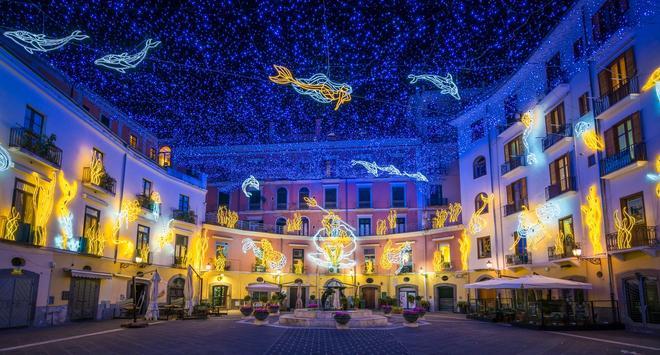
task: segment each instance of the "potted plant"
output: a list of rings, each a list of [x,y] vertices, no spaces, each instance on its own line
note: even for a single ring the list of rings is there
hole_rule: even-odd
[[[350,314],[347,312],[343,311],[339,311],[334,313],[334,318],[336,322],[336,328],[339,329],[348,329],[348,325],[347,325],[351,318]]]
[[[268,301],[268,297],[266,295],[262,295],[263,296],[260,296],[259,301],[261,304],[257,306],[263,307],[265,308]]]
[[[383,304],[381,307],[381,308],[386,316],[389,316],[391,314],[392,310],[392,306],[388,304]]]
[[[408,295],[407,297],[408,305],[411,306],[415,303],[415,296],[411,295]]]
[[[396,307],[392,307],[392,314],[402,314],[403,310],[401,307],[395,306]]]
[[[253,311],[253,308],[250,302],[252,298],[248,295],[247,295],[242,299],[244,300],[244,304],[240,307],[240,312],[244,315],[242,316],[247,317],[251,315]]]
[[[417,312],[419,316],[419,319],[424,319],[425,313],[426,315],[426,310],[422,307],[416,306],[418,307],[413,308],[413,310]]]
[[[358,309],[361,308],[361,299],[359,297],[355,297],[353,300],[353,307],[354,309]]]
[[[269,312],[266,308],[261,307],[259,308],[254,309],[255,324],[258,325],[263,325],[268,324],[267,320],[266,319],[268,318]]]
[[[419,317],[419,312],[415,309],[411,309],[413,310],[404,310],[403,312],[403,316],[405,320],[404,325],[404,326],[411,327],[418,327],[419,325],[417,321]]]
[[[463,314],[465,314],[467,313],[468,305],[466,301],[458,301],[457,303],[458,311]]]
[[[311,295],[310,297],[310,301],[308,305],[308,309],[309,308],[315,309],[318,308],[318,304],[316,302],[316,297],[315,295]]]

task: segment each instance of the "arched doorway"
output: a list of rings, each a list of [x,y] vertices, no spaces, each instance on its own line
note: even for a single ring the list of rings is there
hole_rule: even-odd
[[[476,298],[479,300],[496,299],[497,295],[497,290],[493,289],[476,289]],[[492,277],[487,275],[484,275],[478,278],[477,278],[476,282],[480,282],[492,279]]]
[[[436,304],[436,309],[439,311],[452,312],[455,310],[456,294],[456,285],[452,284],[439,284],[435,286]]]
[[[365,302],[365,308],[370,309],[376,309],[378,305],[377,298],[378,300],[379,291],[380,287],[375,285],[365,285],[360,288],[360,298]]]
[[[181,275],[176,275],[168,281],[167,292],[167,300],[168,304],[179,303],[179,302],[183,305],[185,278]]]
[[[416,297],[418,294],[418,288],[416,285],[408,284],[403,284],[405,285],[400,285],[396,287],[397,298],[399,302],[399,306],[405,309],[415,308],[415,301],[411,302],[408,301],[408,297],[411,296]]]
[[[228,308],[228,301],[230,293],[230,286],[225,283],[214,283],[210,285],[210,302],[212,306],[217,307],[224,308]]]
[[[32,272],[23,270],[20,275],[12,275],[12,269],[4,269],[0,271],[0,328],[25,327],[30,326],[34,317],[35,308],[39,278],[39,274]]]

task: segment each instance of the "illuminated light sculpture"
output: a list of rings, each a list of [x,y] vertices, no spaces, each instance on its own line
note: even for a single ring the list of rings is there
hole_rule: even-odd
[[[586,204],[581,206],[581,210],[584,216],[586,227],[587,225],[589,240],[592,246],[594,255],[603,253],[603,249],[601,241],[601,235],[602,231],[601,228],[603,215],[601,205],[596,186],[589,187],[589,191],[586,197]]]
[[[267,239],[261,239],[261,246],[258,246],[251,238],[247,238],[242,241],[242,249],[243,253],[247,253],[251,249],[255,256],[265,264],[271,272],[281,272],[284,268],[286,264],[286,256],[280,252],[275,250]]]
[[[397,222],[397,211],[393,209],[390,209],[387,219],[388,221],[389,228],[393,230],[396,228]]]
[[[121,240],[113,241],[113,244],[115,244],[119,246],[119,255],[124,258],[127,259],[132,259],[135,248],[133,242],[129,240],[125,239],[119,239]],[[102,255],[102,251],[101,254],[99,255]]]
[[[92,158],[90,166],[90,182],[95,185],[100,185],[101,179],[104,174],[104,168],[103,163],[101,159],[99,159],[98,155],[92,152]]]
[[[125,73],[125,70],[137,67],[146,57],[148,51],[153,48],[155,48],[161,43],[158,41],[154,41],[151,39],[147,39],[144,48],[138,53],[130,55],[126,52],[119,54],[108,54],[94,61],[94,64],[115,70],[121,73]]]
[[[392,246],[392,241],[388,239],[383,249],[383,252],[381,256],[380,264],[383,269],[388,270],[392,268],[393,264],[397,264],[398,268],[394,271],[397,276],[401,271],[405,264],[409,262],[410,256],[410,252],[412,251],[412,247],[410,242],[406,242],[402,243],[395,247]]]
[[[458,240],[459,244],[459,249],[461,260],[461,265],[462,271],[468,271],[469,267],[468,265],[469,257],[471,249],[471,242],[469,237],[466,231],[463,231],[462,238]]]
[[[381,236],[386,235],[388,231],[387,222],[384,220],[378,220],[376,226],[376,234],[377,236]]]
[[[73,215],[68,206],[76,196],[78,186],[75,180],[71,183],[66,180],[63,171],[59,171],[58,179],[61,196],[55,207],[57,219],[60,226],[61,233],[55,239],[55,243],[57,248],[73,251],[79,251],[80,245],[79,239],[75,238],[73,232]]]
[[[440,210],[436,210],[435,213],[434,217],[432,219],[432,225],[434,229],[439,229],[444,227],[447,219],[449,215],[448,211],[444,209]]]
[[[419,80],[424,80],[428,81],[441,90],[441,94],[448,94],[457,100],[461,99],[456,85],[453,81],[452,75],[449,72],[445,77],[438,75],[428,74],[416,75],[412,74],[408,75],[408,78],[411,79],[410,84],[415,84]]]
[[[351,99],[352,87],[345,83],[337,83],[332,81],[324,74],[318,73],[309,78],[304,78],[296,79],[293,75],[290,70],[283,66],[273,65],[277,73],[277,76],[269,76],[269,79],[276,84],[285,85],[290,85],[300,94],[309,96],[316,101],[322,103],[331,103],[337,101],[333,110],[338,110],[341,104],[348,103]]]
[[[374,261],[371,259],[367,259],[365,262],[365,274],[372,274],[375,272],[374,267]]]
[[[294,273],[298,275],[302,275],[304,271],[304,264],[302,260],[298,259],[297,258],[294,262]]]
[[[246,197],[251,197],[252,193],[246,190],[250,187],[256,190],[259,190],[260,188],[259,182],[254,176],[250,175],[249,178],[245,179],[242,183],[242,190]]]
[[[521,122],[525,128],[523,132],[522,139],[523,144],[527,153],[526,160],[529,165],[534,165],[537,161],[536,155],[531,152],[529,142],[529,137],[533,129],[533,126],[535,122],[534,118],[531,112],[525,112],[521,118]]]
[[[20,217],[20,213],[16,209],[16,208],[12,206],[9,216],[6,223],[5,232],[3,239],[12,241],[16,241],[16,231],[17,233]]]
[[[148,263],[149,261],[150,248],[148,244],[144,243],[138,250],[137,253],[142,263]]]
[[[603,151],[605,148],[604,141],[601,137],[597,135],[591,123],[583,122],[577,122],[575,126],[574,130],[576,137],[581,137],[586,146],[590,149],[597,151]]]
[[[7,37],[25,49],[28,53],[33,54],[33,52],[46,52],[58,49],[62,47],[73,40],[80,41],[90,37],[83,34],[78,30],[74,31],[71,35],[61,38],[48,38],[43,34],[37,34],[21,30],[16,31],[8,31],[4,32],[4,36]]]
[[[386,172],[392,175],[400,176],[404,176],[412,178],[418,181],[429,182],[426,176],[419,172],[412,174],[413,173],[402,172],[397,168],[392,165],[386,166],[384,167],[380,166],[374,162],[370,162],[359,160],[351,160],[351,166],[362,165],[367,171],[369,173],[377,177],[380,175],[380,171]]]
[[[165,247],[169,247],[173,249],[172,244],[175,239],[175,232],[172,226],[174,219],[170,219],[167,223],[162,229],[160,234],[158,238],[158,242],[159,250],[163,251]]]
[[[203,270],[205,266],[204,262],[207,254],[208,248],[208,236],[197,235],[188,251],[186,260],[188,264],[192,266],[195,270]]]
[[[632,247],[631,243],[632,239],[632,231],[635,225],[636,220],[633,216],[629,214],[626,207],[623,207],[622,212],[622,216],[619,212],[619,210],[615,210],[613,216],[614,221],[614,225],[617,231],[617,245],[618,249],[628,249]]]
[[[441,251],[440,250],[436,250],[433,254],[433,264],[434,272],[438,273],[443,271],[443,255]]]
[[[319,266],[337,271],[340,269],[355,267],[356,262],[350,258],[357,246],[357,238],[354,233],[355,229],[334,213],[319,206],[315,198],[304,197],[304,200],[310,208],[317,208],[326,213],[321,222],[322,226],[312,237],[312,241],[316,251],[309,254],[310,260]]]
[[[554,242],[555,252],[556,255],[560,255],[564,254],[565,250],[564,244],[565,240],[565,236],[563,232],[561,231],[560,230],[556,237]]]
[[[86,252],[89,254],[99,256],[103,256],[105,245],[105,237],[101,230],[98,222],[91,224],[85,234],[87,241]],[[132,255],[133,247],[133,243],[129,241],[125,241],[130,247],[130,252]]]
[[[215,268],[216,271],[220,272],[224,272],[226,267],[226,258],[223,252],[223,250],[220,250],[223,247],[218,247],[219,251],[218,249],[216,252],[216,257],[214,262]]]
[[[160,206],[162,202],[162,201],[161,197],[159,193],[155,191],[153,191],[150,196],[150,198],[152,202],[152,216],[153,214],[155,220],[158,220],[160,216]]]
[[[651,181],[656,182],[656,197],[660,199],[660,154],[656,156],[656,160],[655,167],[656,173],[649,173],[647,174],[647,178]]]
[[[646,91],[651,89],[651,88],[655,86],[656,95],[658,100],[660,101],[660,67],[658,67],[649,77],[648,79],[642,88],[642,91]]]
[[[32,202],[34,214],[34,245],[41,246],[46,246],[48,233],[47,229],[49,220],[53,210],[54,200],[54,196],[56,181],[54,172],[50,175],[50,181],[48,181],[41,179],[38,173],[34,172],[32,174],[35,191],[32,197]]]
[[[484,194],[480,194],[479,197],[482,202],[481,206],[473,213],[469,221],[468,226],[468,230],[471,235],[474,235],[480,232],[485,228],[486,222],[484,218],[480,216],[485,210],[493,199],[494,195],[488,196]]]
[[[5,148],[0,145],[0,172],[6,171],[13,167],[14,166],[13,162],[9,153]]]
[[[462,209],[462,205],[460,203],[456,202],[454,203],[450,203],[448,207],[449,221],[449,222],[454,223],[458,221],[458,217],[461,213]]]
[[[220,226],[224,226],[228,228],[234,228],[239,218],[237,213],[230,210],[225,206],[220,206],[217,212],[217,221]]]
[[[560,207],[554,202],[550,201],[551,202],[547,202],[536,208],[535,212],[538,219],[541,223],[545,224],[549,224],[555,221],[558,217],[561,211]]]
[[[301,230],[302,228],[302,216],[297,212],[293,215],[292,219],[286,219],[286,226],[287,232],[296,232]]]

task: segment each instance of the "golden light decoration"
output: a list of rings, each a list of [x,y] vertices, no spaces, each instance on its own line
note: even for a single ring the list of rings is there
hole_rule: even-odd
[[[92,155],[90,167],[90,182],[95,185],[100,185],[101,179],[104,174],[104,166],[102,161],[96,153],[92,150]]]
[[[339,106],[350,101],[351,97],[352,89],[350,85],[343,83],[337,83],[332,81],[324,74],[318,73],[309,78],[296,79],[293,75],[290,70],[283,66],[273,65],[278,75],[268,77],[273,82],[282,85],[291,85],[298,93],[309,96],[318,102],[327,103],[336,102],[334,110],[338,110]]]
[[[304,199],[308,206],[317,208],[326,213],[322,219],[321,223],[322,227],[312,237],[312,241],[316,251],[309,254],[309,259],[317,265],[328,269],[337,271],[340,269],[351,268],[356,265],[356,261],[350,258],[357,247],[357,238],[354,233],[355,228],[345,222],[337,215],[333,212],[320,207],[314,198],[305,197]]]
[[[53,210],[54,200],[54,196],[56,181],[54,172],[50,175],[50,182],[40,178],[38,173],[33,172],[32,175],[35,188],[35,192],[33,195],[32,200],[34,215],[34,244],[38,246],[46,246],[48,233],[47,229],[49,220]]]
[[[458,217],[461,213],[462,209],[462,205],[460,203],[457,202],[449,204],[448,208],[449,218],[449,222],[453,223],[458,221]]]
[[[291,219],[286,218],[286,226],[287,232],[297,232],[302,230],[302,215],[296,212]]]
[[[133,254],[135,250],[134,244],[131,240],[125,239],[119,239],[115,241],[113,241],[113,244],[117,245],[119,249],[119,254],[122,258],[127,259],[131,259],[133,258]],[[102,255],[102,251],[101,254],[99,255]]]
[[[589,191],[586,197],[586,203],[581,206],[581,208],[588,231],[588,237],[593,249],[593,254],[599,254],[603,253],[603,249],[601,241],[602,230],[601,228],[603,215],[599,197],[597,191],[597,187],[594,185],[589,188]]]
[[[20,214],[15,207],[12,206],[10,212],[9,216],[6,223],[6,231],[3,237],[5,240],[16,241],[16,231],[17,233],[20,218]]]
[[[208,241],[209,239],[206,235],[202,236],[198,234],[194,239],[191,248],[188,249],[187,261],[194,269],[198,270],[202,270],[205,266],[204,260],[205,261],[208,249]]]
[[[163,250],[167,246],[171,246],[175,239],[176,234],[172,225],[175,219],[170,219],[166,225],[162,229],[160,234],[158,238],[158,242],[159,250]]]
[[[224,272],[226,267],[226,258],[224,255],[223,251],[223,247],[219,246],[217,249],[216,253],[216,257],[214,262],[215,266],[215,270],[219,272]]]
[[[86,251],[89,254],[99,256],[103,256],[105,245],[105,237],[101,230],[98,222],[91,224],[86,231],[85,236],[87,240]],[[130,242],[131,253],[132,255],[133,248],[133,244],[134,243]]]
[[[468,235],[465,230],[462,235],[462,238],[458,240],[459,244],[459,249],[461,257],[461,263],[462,271],[468,271],[468,264],[471,247],[471,242]]]
[[[387,226],[387,222],[384,220],[378,220],[376,226],[376,235],[378,236],[382,236],[387,234],[388,230]]]
[[[435,210],[435,215],[432,219],[432,225],[434,229],[439,229],[444,227],[446,222],[449,215],[448,211],[444,209],[440,210]]]
[[[555,252],[556,255],[560,255],[564,254],[565,250],[564,244],[565,240],[565,236],[563,232],[561,231],[560,230],[556,237],[554,242]]]
[[[651,88],[655,86],[656,94],[658,100],[660,101],[660,67],[658,67],[649,77],[646,82],[642,88],[642,91],[646,91],[651,89]]]
[[[304,264],[302,260],[298,259],[297,258],[294,262],[294,273],[298,275],[302,275],[304,270]]]
[[[620,214],[619,210],[615,210],[613,216],[614,221],[614,225],[617,231],[617,245],[618,249],[628,249],[632,247],[631,240],[632,242],[632,231],[636,223],[636,219],[630,214],[628,212],[626,206],[622,210],[622,214]]]
[[[526,239],[526,245],[528,249],[534,249],[545,236],[545,229],[543,224],[539,219],[536,213],[529,210],[526,206],[522,206],[522,208],[518,215],[518,223],[516,232],[518,236],[510,248],[510,250],[514,250],[519,242],[523,239]]]
[[[217,213],[217,221],[220,226],[224,226],[228,228],[235,228],[239,218],[237,213],[230,210],[225,206],[219,206]]]
[[[78,249],[80,243],[76,243],[72,238],[74,238],[73,231],[73,215],[68,206],[75,197],[77,193],[78,186],[76,181],[69,183],[66,179],[63,171],[61,169],[58,176],[58,179],[61,196],[56,205],[55,209],[61,233],[56,239],[56,243],[60,249],[74,250]]]
[[[393,209],[390,209],[389,212],[387,219],[388,221],[389,228],[393,230],[396,228],[397,222],[397,211]]]
[[[312,197],[305,197],[303,198],[305,202],[308,206],[310,208],[314,208],[318,207],[318,203],[316,199]]]
[[[374,272],[374,261],[371,259],[367,259],[365,262],[365,274],[373,274]]]
[[[398,245],[396,247],[392,246],[392,240],[387,240],[382,253],[380,261],[380,266],[385,270],[390,270],[394,264],[398,264],[398,267],[394,274],[399,274],[407,262],[409,262],[410,254],[412,247],[410,242],[405,242]]]
[[[474,235],[480,232],[485,228],[486,224],[485,219],[481,216],[485,210],[489,205],[495,196],[491,194],[490,196],[484,194],[480,194],[479,197],[482,202],[481,206],[476,210],[475,210],[470,219],[468,225],[468,230],[471,235]]]
[[[594,130],[591,130],[584,133],[583,134],[583,139],[586,146],[591,149],[595,151],[603,151],[605,148],[605,144],[603,139],[599,136],[598,136]]]
[[[143,263],[148,263],[149,260],[150,248],[148,244],[144,243],[138,250],[138,254],[141,259]]]
[[[433,254],[433,267],[435,272],[438,273],[443,271],[443,267],[442,253],[440,250],[436,250]]]
[[[261,246],[258,246],[251,238],[245,238],[242,243],[242,249],[243,253],[247,253],[250,250],[252,250],[256,258],[262,261],[265,266],[272,272],[282,271],[286,264],[286,256],[273,248],[271,243],[266,239],[261,239]]]

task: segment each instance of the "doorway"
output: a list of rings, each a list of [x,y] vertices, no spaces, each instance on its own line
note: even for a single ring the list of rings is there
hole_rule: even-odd
[[[375,287],[362,287],[361,290],[361,297],[363,301],[364,299],[365,304],[365,308],[370,309],[375,309],[377,306],[376,298],[377,296],[377,288]]]
[[[92,320],[96,318],[100,286],[100,280],[75,277],[72,277],[71,280],[69,300],[69,317],[71,321],[80,320]]]
[[[0,328],[26,327],[30,325],[34,316],[39,275],[35,273],[27,271],[23,271],[21,275],[12,275],[12,269],[0,270]]]
[[[134,290],[133,286],[132,281],[128,281],[128,292],[129,298],[134,298],[136,294],[135,303],[137,307],[138,311],[138,315],[142,315],[146,314],[147,309],[148,305],[148,294],[149,284],[144,281],[136,281]]]
[[[216,286],[212,286],[212,306],[226,308],[227,304],[228,286],[224,285],[214,285]]]
[[[298,297],[298,287],[296,286],[291,286],[289,289],[289,309],[296,309],[296,304]],[[307,296],[307,287],[302,287],[300,288],[301,292],[301,296],[300,297],[302,301],[303,305],[303,307],[305,307]]]
[[[415,288],[409,287],[403,287],[399,288],[398,293],[399,305],[405,309],[409,309],[414,308],[415,304],[415,301],[409,302],[407,297],[411,296],[416,297],[417,295],[417,291]]]
[[[436,291],[437,309],[439,311],[453,312],[455,308],[455,285],[442,285],[436,287]]]

